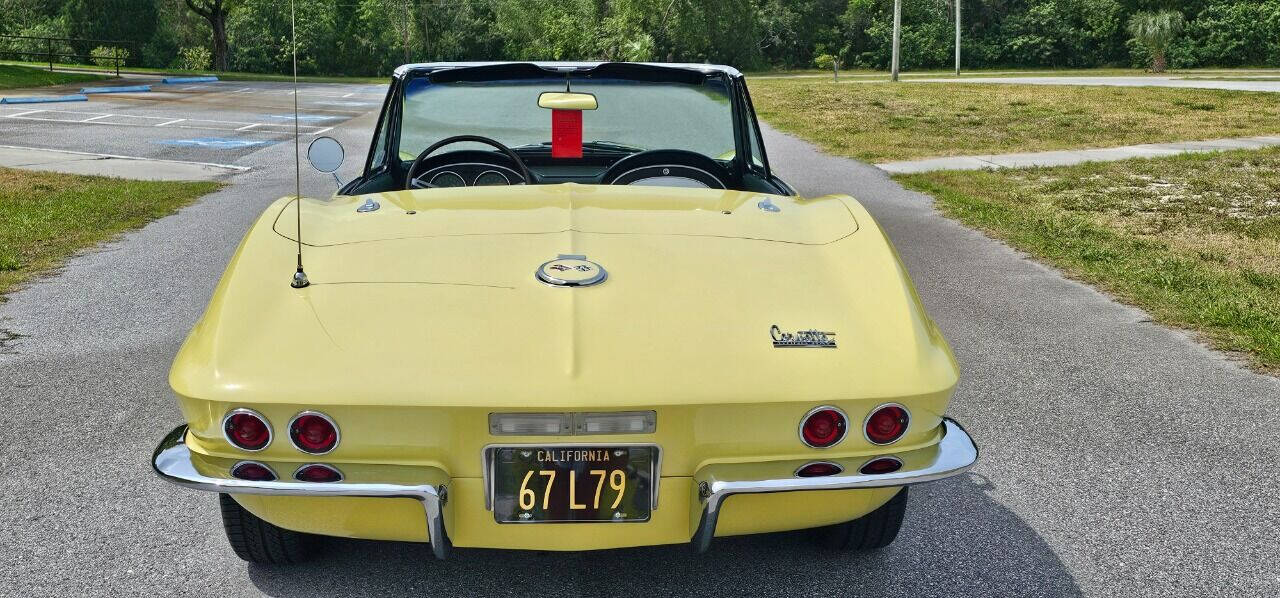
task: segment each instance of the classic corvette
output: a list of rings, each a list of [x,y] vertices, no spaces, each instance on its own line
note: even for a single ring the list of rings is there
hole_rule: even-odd
[[[707,65],[605,63],[437,63],[404,66],[395,71],[362,173],[329,199],[283,197],[268,208],[243,238],[207,308],[174,360],[169,380],[186,421],[162,440],[152,461],[159,476],[180,486],[218,493],[226,535],[238,556],[254,563],[293,563],[313,554],[319,536],[426,542],[441,559],[454,547],[580,550],[685,543],[705,552],[717,537],[809,528],[833,549],[875,549],[893,542],[903,521],[909,486],[962,473],[978,459],[976,445],[960,425],[943,415],[960,375],[949,347],[925,311],[892,245],[871,215],[849,195],[801,198],[772,171],[744,78],[735,68]],[[319,170],[332,173],[341,161],[335,141],[315,141],[309,154]]]

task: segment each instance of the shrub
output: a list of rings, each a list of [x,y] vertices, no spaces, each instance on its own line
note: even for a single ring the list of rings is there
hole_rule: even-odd
[[[1185,38],[1193,41],[1190,50],[1197,63],[1208,66],[1252,66],[1270,64],[1280,58],[1280,11],[1280,1],[1273,0],[1261,3],[1220,4],[1208,7],[1187,25]]]
[[[819,69],[830,70],[832,69],[836,62],[836,57],[830,54],[821,54],[815,58],[815,64]]]
[[[196,71],[205,70],[209,69],[212,62],[212,52],[207,48],[203,46],[198,46],[194,47],[185,47],[180,50],[173,66],[178,69]]]
[[[115,68],[118,60],[121,65],[131,56],[127,49],[107,46],[100,46],[91,50],[91,61],[95,66]]]

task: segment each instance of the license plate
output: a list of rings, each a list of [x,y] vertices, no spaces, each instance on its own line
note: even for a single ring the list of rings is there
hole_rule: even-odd
[[[651,446],[551,446],[545,447],[501,447],[490,450],[494,516],[498,523],[605,522],[641,522],[650,520],[658,448]]]

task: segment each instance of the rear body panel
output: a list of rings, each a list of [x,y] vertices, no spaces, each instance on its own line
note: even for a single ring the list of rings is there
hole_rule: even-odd
[[[285,475],[312,458],[291,447],[283,427],[300,410],[319,409],[337,421],[343,442],[322,460],[346,471],[376,466],[409,466],[439,471],[450,480],[444,516],[455,546],[571,550],[685,542],[694,534],[699,497],[695,475],[716,464],[737,464],[761,475],[813,459],[849,459],[852,464],[888,452],[862,437],[862,419],[878,404],[895,401],[911,410],[911,425],[891,453],[927,448],[939,442],[939,424],[959,375],[951,352],[922,307],[902,264],[871,216],[852,198],[836,196],[809,200],[747,193],[568,185],[379,194],[379,212],[357,214],[366,197],[303,201],[303,236],[310,288],[292,290],[287,282],[295,257],[295,202],[285,199],[271,206],[242,242],[208,308],[176,359],[169,378],[190,428],[190,451],[213,460],[249,458],[269,462]],[[486,509],[482,451],[486,445],[654,443],[662,447],[659,506],[646,523],[502,525]],[[427,541],[421,510],[409,499],[317,498],[236,495],[239,502],[267,521],[298,531],[363,538]],[[895,489],[863,489],[734,496],[726,502],[716,534],[727,535],[809,527],[857,518],[889,500]],[[490,436],[489,413],[606,411],[655,410],[656,433],[597,436]],[[249,456],[226,443],[219,426],[228,410],[247,406],[265,415],[277,437],[266,450]],[[582,255],[608,269],[608,281],[591,288],[551,288],[534,278],[539,264],[566,254]],[[797,437],[800,419],[817,405],[835,405],[850,415],[848,438],[830,450],[809,449]],[[834,333],[835,348],[775,348],[772,327],[787,331],[817,330]],[[758,208],[767,198],[780,212]]]

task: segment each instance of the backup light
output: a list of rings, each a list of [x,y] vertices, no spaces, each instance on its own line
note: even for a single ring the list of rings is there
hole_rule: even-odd
[[[224,418],[222,425],[225,439],[234,446],[246,451],[254,452],[263,450],[270,444],[272,437],[271,428],[265,417],[253,410],[241,408],[230,411]]]
[[[653,410],[642,412],[588,413],[577,414],[575,428],[578,434],[644,434],[656,432],[656,414]]]
[[[559,435],[572,433],[572,428],[568,414],[560,413],[541,413],[505,414],[491,413],[489,417],[490,432],[494,435]]]
[[[656,411],[637,411],[633,412],[555,413],[489,413],[489,428],[492,435],[521,436],[631,434],[653,434],[656,430]]]

